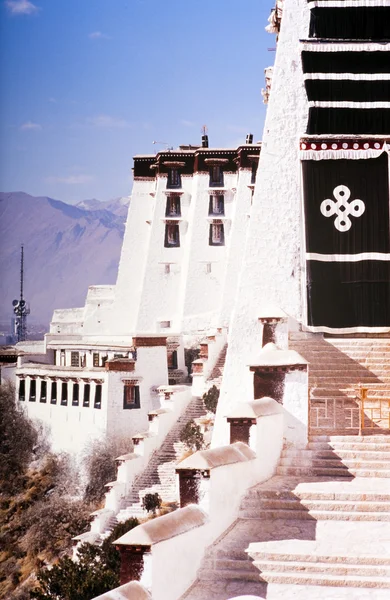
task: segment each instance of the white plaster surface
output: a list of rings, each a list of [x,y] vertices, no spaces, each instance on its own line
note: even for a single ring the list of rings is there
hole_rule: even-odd
[[[253,375],[247,367],[251,356],[256,355],[261,346],[262,328],[258,321],[258,315],[264,306],[275,305],[297,322],[302,322],[301,271],[301,250],[302,228],[299,149],[299,136],[305,131],[307,115],[307,103],[304,90],[298,39],[307,36],[309,12],[306,0],[285,0],[282,24],[277,47],[272,87],[263,136],[262,151],[260,157],[243,267],[241,273],[236,301],[230,325],[229,345],[212,444],[218,446],[227,443],[229,433],[226,422],[223,418],[232,408],[236,402],[253,400]]]

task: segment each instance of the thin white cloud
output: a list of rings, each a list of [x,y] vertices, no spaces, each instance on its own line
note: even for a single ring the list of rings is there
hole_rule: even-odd
[[[40,124],[32,122],[33,121],[27,121],[20,126],[20,130],[23,131],[31,131],[36,130],[34,131],[42,130],[42,126]]]
[[[97,116],[86,119],[88,124],[98,128],[105,128],[109,129],[118,128],[127,128],[132,127],[132,124],[125,120],[120,118],[118,118],[108,115],[101,114]]]
[[[189,120],[183,119],[181,119],[180,122],[180,124],[186,127],[195,127],[197,125],[196,123]]]
[[[52,176],[45,179],[46,183],[53,184],[79,185],[87,184],[94,180],[94,177],[90,175],[81,174],[79,175],[71,175],[63,177],[58,177]]]
[[[111,38],[106,34],[103,33],[99,31],[96,31],[89,34],[88,37],[93,40],[101,39],[105,39],[107,40]]]
[[[17,15],[27,15],[32,14],[40,10],[38,7],[28,0],[6,0],[5,4],[8,9],[12,14]]]

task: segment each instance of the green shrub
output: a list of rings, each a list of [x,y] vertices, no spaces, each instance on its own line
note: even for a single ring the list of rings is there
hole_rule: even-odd
[[[148,493],[143,497],[142,502],[142,508],[148,512],[152,512],[154,516],[155,515],[157,508],[158,510],[161,506],[162,502],[161,498],[158,493]]]
[[[188,449],[197,451],[202,449],[204,442],[200,427],[196,424],[193,419],[186,424],[181,433],[180,437],[180,441],[185,444]]]
[[[204,404],[206,408],[209,412],[216,413],[220,392],[214,384],[202,397]]]

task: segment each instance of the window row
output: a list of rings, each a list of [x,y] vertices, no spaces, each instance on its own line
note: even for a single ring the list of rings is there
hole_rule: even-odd
[[[167,222],[165,228],[165,235],[164,246],[168,248],[171,247],[180,247],[180,237],[179,224],[175,222]],[[225,244],[224,224],[220,222],[212,222],[209,227],[209,246],[221,246]],[[170,272],[167,269],[166,272]]]
[[[39,403],[47,403],[49,387],[50,385],[50,404],[59,404],[63,406],[67,406],[69,400],[73,406],[79,406],[81,401],[83,407],[89,407],[91,400],[91,386],[88,382],[84,384],[82,398],[80,392],[80,386],[77,382],[72,385],[70,390],[67,382],[62,382],[52,381],[48,383],[46,380],[41,380],[39,399]],[[102,401],[102,384],[96,384],[93,400],[93,404],[94,408],[100,409]],[[35,379],[31,379],[28,394],[28,402],[37,402],[37,383]],[[19,384],[18,396],[20,401],[26,401],[26,383],[25,379],[20,379]]]
[[[222,168],[220,165],[216,165],[209,168],[209,187],[223,187],[224,183],[224,173]],[[175,168],[171,168],[168,172],[167,185],[167,189],[176,189],[182,187],[181,177],[179,169]]]
[[[57,351],[57,357],[56,364],[60,366],[64,366],[79,367],[85,368],[87,365],[87,360],[86,353],[81,353],[78,351],[70,351],[70,366],[69,363],[69,357],[67,358],[67,354],[65,349],[60,349],[62,350]],[[92,365],[88,365],[95,367],[103,367],[108,359],[108,355],[102,356],[97,352],[96,354],[95,351],[92,355]]]
[[[209,195],[209,208],[208,215],[211,216],[215,215],[219,215],[223,216],[225,214],[224,199],[223,194],[218,195]],[[173,218],[181,217],[181,204],[179,196],[168,196],[167,198],[165,216],[168,217],[175,217]]]

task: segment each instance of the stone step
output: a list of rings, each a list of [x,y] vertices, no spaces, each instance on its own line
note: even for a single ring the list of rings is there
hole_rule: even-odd
[[[320,459],[325,461],[329,459],[349,459],[370,460],[374,459],[381,460],[386,460],[390,461],[390,447],[388,450],[378,451],[373,451],[345,450],[341,449],[336,451],[334,450],[298,450],[294,451],[294,450],[283,451],[281,458],[312,459]]]
[[[390,512],[370,512],[348,511],[346,510],[338,512],[337,510],[308,510],[302,503],[301,510],[294,509],[292,510],[280,509],[267,509],[263,510],[255,509],[245,509],[239,512],[239,519],[269,520],[280,519],[285,521],[296,520],[310,520],[321,521],[325,520],[340,521],[359,521],[390,522]]]
[[[257,582],[259,581],[259,572],[254,571],[254,572],[244,569],[240,570],[236,569],[220,569],[216,570],[212,569],[202,569],[198,572],[198,579],[202,581],[238,580],[250,581]]]
[[[385,468],[372,470],[367,469],[349,468],[342,466],[338,468],[314,467],[295,467],[277,466],[277,474],[291,476],[320,476],[351,477],[369,477],[390,478],[390,469]]]
[[[274,572],[282,573],[287,572],[292,572],[308,574],[313,573],[317,574],[336,575],[374,577],[386,577],[390,578],[390,566],[382,565],[364,565],[362,564],[356,565],[337,563],[323,563],[305,562],[295,560],[283,561],[264,559],[266,560],[256,560],[254,564],[259,571]]]
[[[301,510],[319,511],[362,512],[367,512],[390,513],[390,500],[380,500],[376,501],[357,499],[344,500],[334,499],[331,500],[325,499],[299,498],[295,500],[280,499],[276,497],[272,499],[265,499],[247,498],[242,501],[240,512],[253,511],[258,511],[259,513],[264,510],[279,510],[284,509],[292,511]]]
[[[342,461],[338,458],[317,459],[309,457],[305,458],[287,457],[281,457],[279,464],[283,466],[302,467],[312,467],[316,468],[319,467],[334,468],[343,467],[357,469],[370,469],[375,470],[384,468],[385,469],[390,466],[388,460],[385,459],[381,461],[365,460],[361,458],[351,459],[343,459]]]
[[[378,442],[390,444],[390,434],[386,435],[381,434],[381,435],[360,436],[358,435],[309,435],[309,442],[348,442],[348,443],[352,441],[357,442],[373,442],[378,443]]]
[[[322,442],[308,442],[308,449],[316,451],[328,450],[332,448],[337,454],[344,451],[363,452],[369,451],[372,452],[387,452],[389,447],[388,443],[354,442]]]
[[[334,587],[381,588],[390,588],[390,577],[377,577],[373,578],[361,576],[330,575],[322,574],[300,574],[294,572],[278,573],[270,571],[262,571],[261,578],[269,583],[306,585]]]

